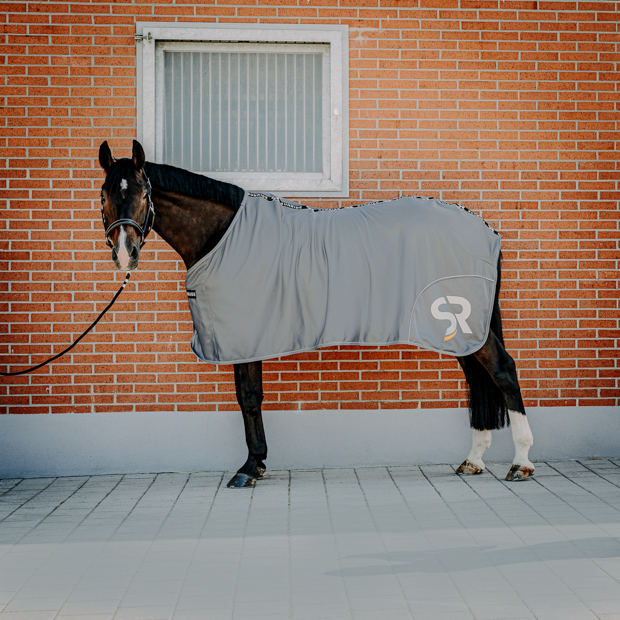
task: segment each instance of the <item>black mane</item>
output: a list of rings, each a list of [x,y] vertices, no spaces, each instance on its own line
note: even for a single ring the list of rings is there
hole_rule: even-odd
[[[207,199],[217,203],[222,204],[237,210],[243,200],[244,190],[237,186],[165,164],[157,164],[145,161],[144,170],[150,180],[153,187],[157,187],[161,189],[180,193],[197,198]]]

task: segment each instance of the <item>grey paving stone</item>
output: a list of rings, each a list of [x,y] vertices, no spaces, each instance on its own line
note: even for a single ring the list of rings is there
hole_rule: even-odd
[[[551,610],[546,610],[536,613],[537,620],[595,620],[596,616],[588,610],[584,609],[576,609],[568,607],[564,607]]]
[[[58,611],[62,606],[65,599],[64,597],[46,598],[20,598],[14,597],[9,604],[4,607],[3,611],[6,612],[44,611]]]
[[[207,618],[210,620],[231,620],[232,616],[232,609],[221,609],[206,607],[203,608],[199,608],[187,610],[177,610],[173,616],[173,620],[204,620]]]
[[[120,608],[114,616],[115,620],[167,620],[171,619],[175,609],[171,606],[145,606],[143,607]]]
[[[453,465],[270,472],[253,490],[231,491],[222,486],[222,472],[102,476],[0,481],[0,619],[35,620],[70,618],[84,620],[202,620],[285,619],[368,620],[533,620],[619,620],[620,605],[620,462],[605,460],[537,463],[535,478],[521,485],[503,481],[509,463],[490,464],[482,476],[457,477]]]
[[[616,613],[620,614],[620,598],[615,599],[609,599],[592,601],[586,604],[590,610],[598,616],[605,614],[611,614]]]
[[[365,610],[359,611],[355,610],[352,612],[354,620],[378,620],[381,618],[392,620],[412,620],[413,616],[408,609],[389,609],[385,610]]]
[[[66,602],[60,610],[60,614],[69,615],[82,615],[86,616],[90,615],[112,613],[113,615],[117,611],[119,604],[119,598],[114,598],[112,599],[93,600],[83,601],[74,601]]]
[[[55,620],[78,620],[78,618],[85,620],[113,620],[115,614],[94,614],[82,615],[84,614],[75,615],[71,614],[67,615],[63,614],[60,614],[55,617]]]
[[[0,614],[0,620],[52,620],[56,617],[57,613],[56,611],[20,611],[10,612],[2,611]]]
[[[522,603],[514,605],[510,604],[480,605],[474,605],[470,606],[470,611],[476,620],[511,620],[515,618],[530,618],[534,620],[535,616],[527,606]]]

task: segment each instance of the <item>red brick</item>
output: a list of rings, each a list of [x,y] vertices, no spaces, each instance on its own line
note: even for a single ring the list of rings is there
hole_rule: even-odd
[[[3,290],[2,361],[27,365],[62,349],[109,299],[122,276],[110,277],[109,252],[102,241],[96,202],[102,177],[95,159],[99,142],[109,138],[118,154],[128,154],[136,130],[134,20],[145,15],[228,22],[342,23],[350,25],[350,191],[349,199],[297,199],[316,206],[336,207],[413,192],[461,202],[480,212],[502,232],[505,261],[502,299],[507,346],[516,358],[527,406],[617,405],[618,249],[618,115],[614,109],[617,55],[614,15],[605,3],[563,3],[519,1],[501,4],[479,0],[424,1],[419,9],[369,1],[337,3],[331,0],[318,9],[293,2],[230,0],[211,7],[190,0],[153,6],[140,1],[133,4],[7,4],[4,46],[8,80],[0,96],[4,98],[5,141],[0,146],[7,181],[0,189],[7,241],[2,244],[3,267],[10,266]],[[227,411],[237,409],[231,366],[217,368],[196,362],[188,347],[192,324],[183,293],[181,261],[159,240],[144,249],[142,267],[117,307],[116,321],[104,319],[69,359],[28,377],[11,380],[2,412],[45,413],[107,411]],[[412,347],[337,347],[264,363],[265,409],[358,409],[463,407],[465,398],[463,376],[455,361]],[[115,364],[112,354],[122,354],[123,365]]]

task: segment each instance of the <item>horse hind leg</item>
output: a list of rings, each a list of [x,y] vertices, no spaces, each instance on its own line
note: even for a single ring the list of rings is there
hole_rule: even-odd
[[[504,397],[510,422],[515,449],[515,456],[511,467],[506,477],[508,481],[524,480],[533,474],[535,468],[529,459],[529,450],[533,443],[533,436],[527,419],[519,385],[514,361],[500,341],[491,331],[486,343],[474,356],[487,371],[495,384],[501,391]]]
[[[465,374],[468,383],[469,393],[470,422],[472,429],[472,446],[469,454],[456,471],[457,474],[473,475],[482,473],[486,467],[482,458],[485,451],[490,447],[492,439],[491,430],[503,427],[505,406],[501,392],[494,384],[488,372],[472,354],[468,356],[457,358]]]
[[[482,459],[484,452],[490,447],[492,438],[491,431],[487,430],[481,431],[473,428],[472,433],[472,447],[470,452],[463,463],[457,468],[456,473],[468,475],[481,474],[485,469],[485,465]]]
[[[525,413],[508,409],[513,439],[515,446],[515,456],[510,470],[505,480],[521,480],[533,475],[535,467],[528,457],[529,450],[533,443],[533,436]]]

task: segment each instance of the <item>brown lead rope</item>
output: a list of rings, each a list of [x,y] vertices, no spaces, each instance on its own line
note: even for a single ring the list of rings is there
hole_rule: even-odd
[[[15,376],[29,373],[46,365],[67,353],[77,345],[97,324],[104,315],[110,309],[122,292],[130,279],[131,272],[127,272],[123,284],[114,296],[112,300],[85,332],[82,333],[67,349],[45,361],[35,366],[28,369],[16,372],[0,372],[0,376]]]

